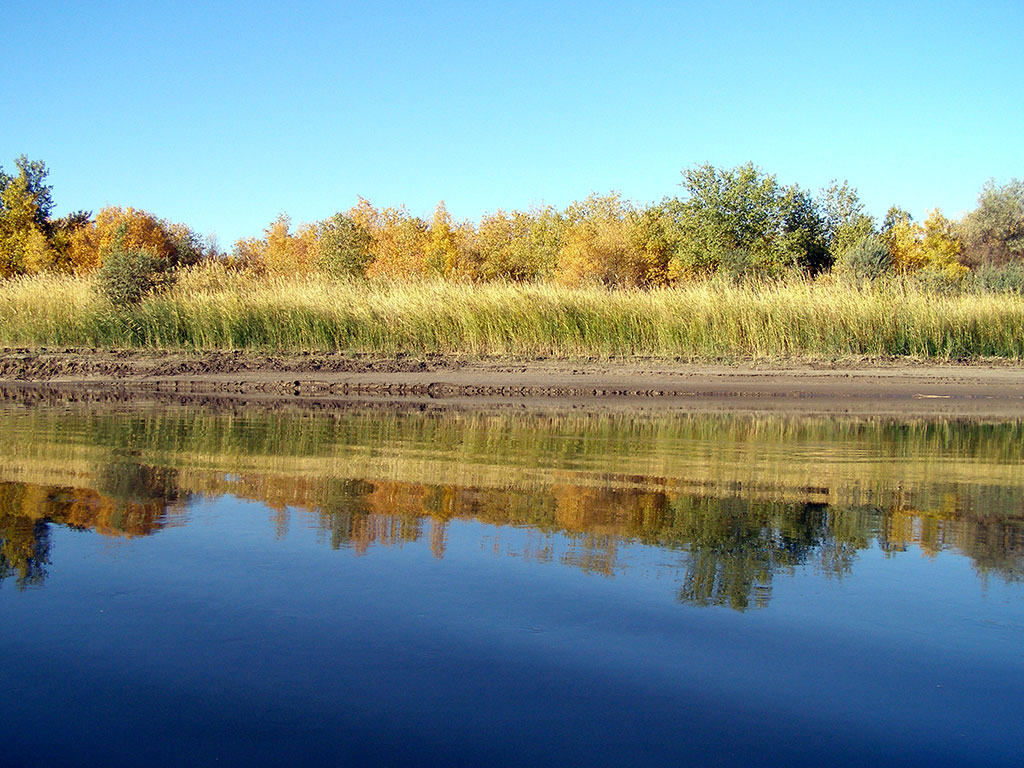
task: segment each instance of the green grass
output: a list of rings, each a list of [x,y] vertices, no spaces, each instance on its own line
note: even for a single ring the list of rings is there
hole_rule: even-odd
[[[174,288],[129,307],[114,307],[94,290],[90,279],[56,276],[22,278],[0,283],[0,343],[9,346],[82,346],[111,348],[309,350],[388,354],[423,353],[570,357],[628,355],[671,358],[889,356],[941,359],[990,357],[1024,359],[1024,296],[1004,293],[938,294],[909,284],[853,285],[835,281],[796,281],[750,285],[703,283],[650,291],[507,284],[468,285],[439,282],[347,282],[318,277],[261,279],[208,266],[183,274]]]

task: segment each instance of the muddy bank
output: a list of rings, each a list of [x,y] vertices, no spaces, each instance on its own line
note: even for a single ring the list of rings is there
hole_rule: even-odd
[[[47,349],[5,348],[0,351],[0,381],[18,380],[23,381],[101,380],[110,378],[191,377],[225,374],[242,374],[249,376],[272,372],[310,374],[415,372],[457,368],[461,365],[458,360],[450,358],[378,358],[337,354],[306,354],[279,356],[237,351],[217,351],[190,354],[134,350]]]
[[[559,361],[474,360],[428,356],[388,358],[334,354],[267,355],[241,352],[167,353],[144,351],[52,350],[7,349],[0,352],[0,398],[28,403],[53,399],[112,403],[148,401],[187,404],[220,404],[324,408],[401,401],[413,407],[544,407],[709,410],[735,410],[972,415],[1024,415],[1024,366],[1001,364],[909,364],[904,361],[838,361],[832,364],[776,363],[695,364],[667,361],[621,360]]]

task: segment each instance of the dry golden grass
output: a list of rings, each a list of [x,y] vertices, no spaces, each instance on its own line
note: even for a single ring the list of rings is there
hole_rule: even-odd
[[[697,283],[656,290],[570,288],[554,285],[486,284],[482,285],[436,282],[339,281],[316,276],[259,278],[209,265],[183,274],[173,288],[129,307],[115,307],[99,296],[88,279],[47,275],[16,279],[0,284],[0,343],[12,345],[347,351],[392,354],[397,352],[568,357],[618,355],[691,358],[891,355],[941,359],[984,357],[1024,358],[1024,296],[1009,294],[942,295],[904,284],[856,285],[834,281],[796,281],[744,285]]]

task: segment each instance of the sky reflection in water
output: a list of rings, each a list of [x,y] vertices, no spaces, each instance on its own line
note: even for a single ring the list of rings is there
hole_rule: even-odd
[[[1018,423],[677,415],[341,412],[333,415],[9,410],[0,423],[0,667],[7,691],[0,732],[15,762],[94,764],[412,763],[717,764],[852,764],[881,759],[903,764],[1004,764],[1016,755],[1015,713],[1023,670],[1024,426]]]

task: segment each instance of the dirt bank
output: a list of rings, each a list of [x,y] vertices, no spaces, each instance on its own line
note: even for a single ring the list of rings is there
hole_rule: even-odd
[[[237,352],[218,352],[189,354],[130,351],[8,349],[0,351],[0,387],[4,398],[25,400],[62,392],[62,397],[111,400],[241,401],[268,404],[284,401],[317,404],[403,400],[439,406],[501,405],[514,407],[548,405],[580,407],[708,409],[713,410],[777,410],[818,412],[911,413],[1024,416],[1024,366],[992,363],[954,364],[915,364],[904,361],[838,361],[832,364],[778,363],[695,364],[667,361],[621,360],[560,361],[473,360],[441,357],[383,358],[337,354],[268,355]]]

